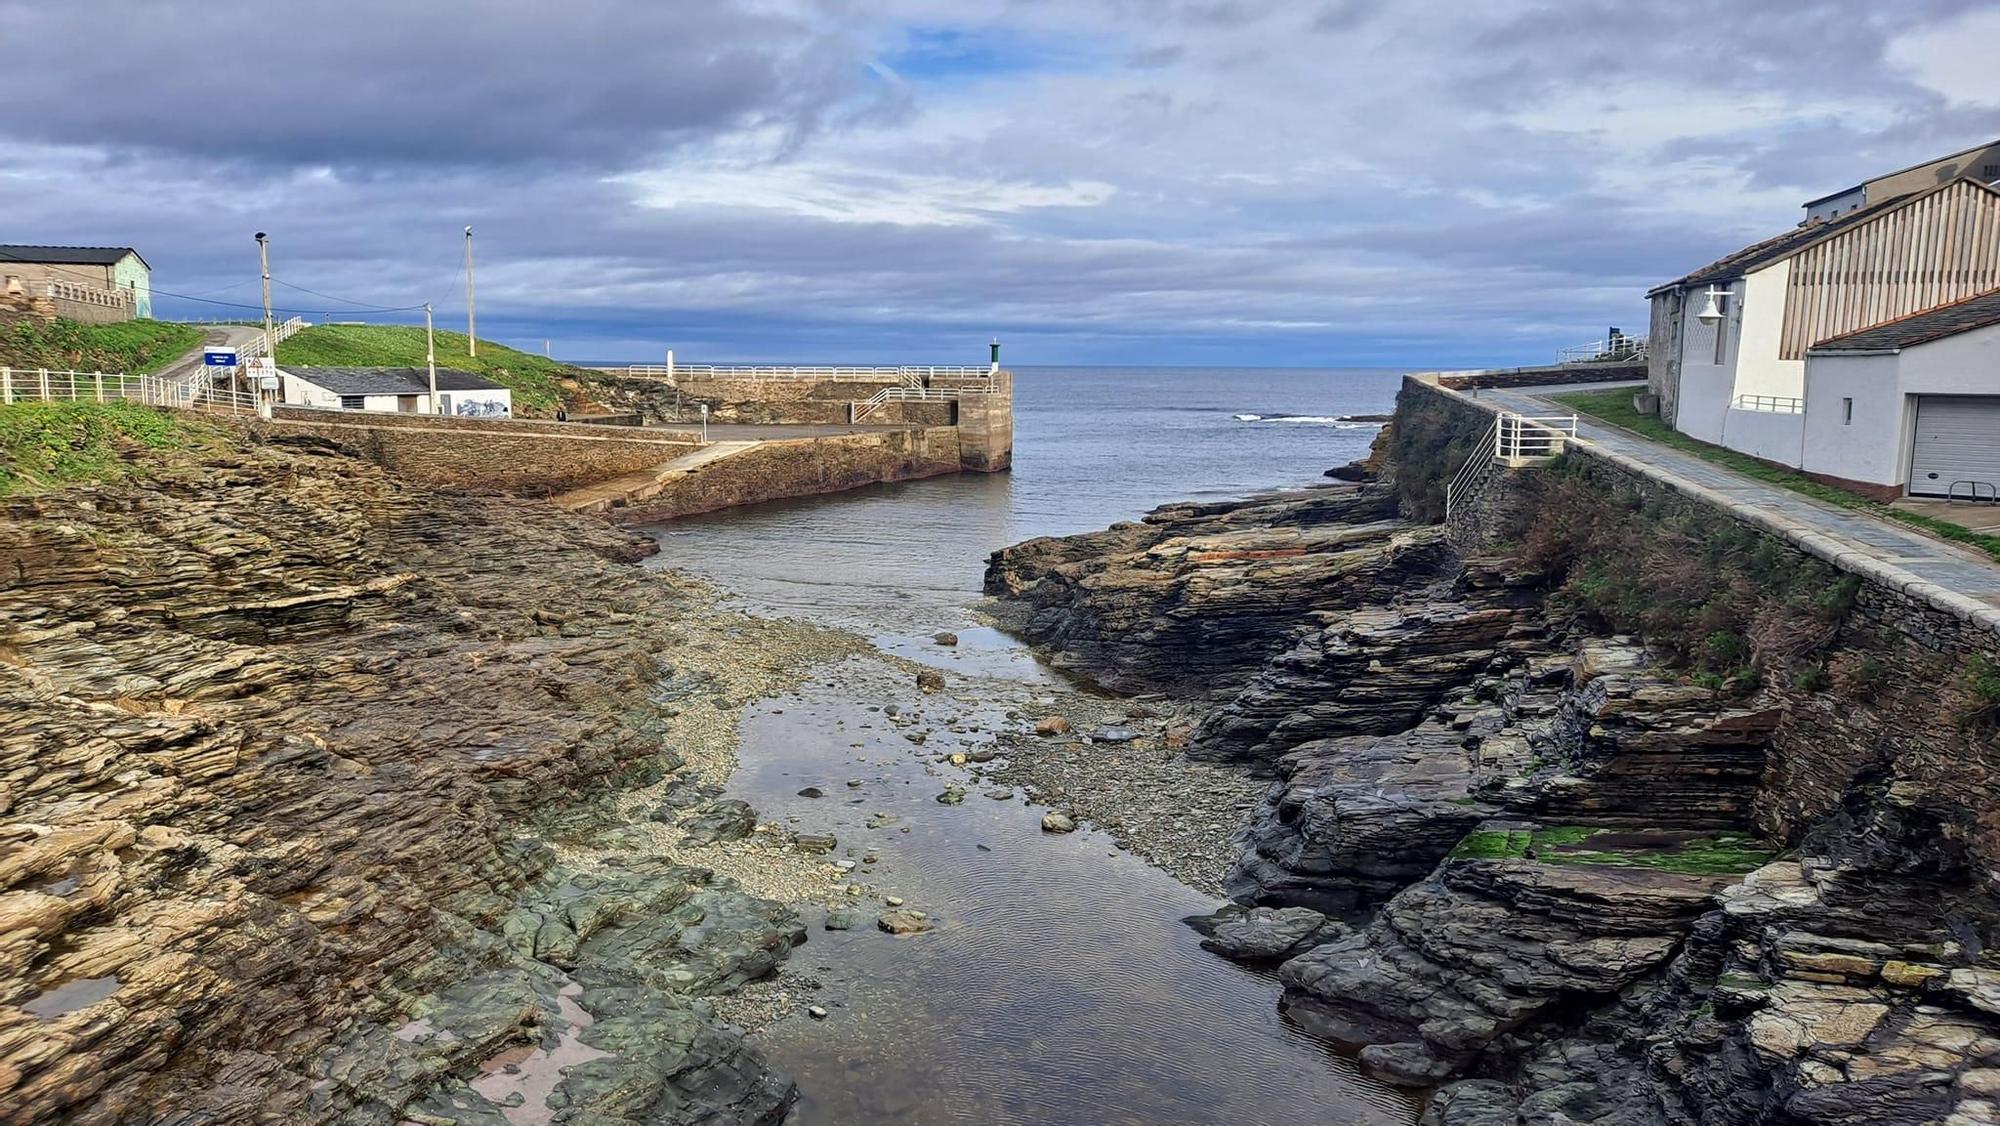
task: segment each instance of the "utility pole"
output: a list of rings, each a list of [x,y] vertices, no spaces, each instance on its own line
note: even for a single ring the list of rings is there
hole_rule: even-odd
[[[432,304],[426,301],[424,308],[426,324],[427,361],[429,389],[429,413],[436,415],[439,411],[432,316]]]
[[[268,260],[268,241],[266,232],[258,231],[255,236],[259,250],[262,290],[264,355],[271,357],[275,364],[275,348],[271,299],[271,277]]]
[[[473,264],[473,228],[468,224],[464,229],[465,236],[466,286],[468,310],[468,354],[476,357],[476,331]]]

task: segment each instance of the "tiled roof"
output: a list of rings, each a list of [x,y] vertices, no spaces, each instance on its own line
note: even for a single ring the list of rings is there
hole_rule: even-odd
[[[0,262],[18,262],[39,264],[88,265],[112,265],[128,255],[139,257],[143,264],[144,260],[132,247],[86,247],[0,244]]]
[[[1734,279],[1765,266],[1787,258],[1814,243],[1879,216],[1887,210],[1910,200],[1916,193],[1909,193],[1826,221],[1799,226],[1774,237],[1741,249],[1683,277],[1655,288],[1648,296],[1667,290]]]
[[[2000,323],[2000,288],[1971,298],[1904,317],[1821,342],[1810,349],[1808,354],[1871,353],[1891,352]]]
[[[427,394],[429,390],[428,370],[419,368],[375,367],[287,366],[280,368],[284,372],[336,394],[345,395],[392,395]],[[473,373],[441,367],[437,369],[437,388],[442,391],[505,390],[505,386]]]

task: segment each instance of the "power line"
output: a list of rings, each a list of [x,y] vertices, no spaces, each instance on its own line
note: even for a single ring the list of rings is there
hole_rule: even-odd
[[[386,312],[395,311],[406,311],[412,308],[421,309],[422,305],[410,307],[388,307],[327,294],[276,278],[272,279],[279,285],[325,299],[355,306],[361,309]]]
[[[290,313],[308,313],[327,314],[361,312],[405,312],[421,310],[423,306],[419,304],[405,307],[373,307],[363,310],[347,310],[310,307],[286,307],[274,306],[274,311],[282,311]],[[154,288],[150,292],[155,295],[226,307],[262,311],[263,305],[221,301]]]

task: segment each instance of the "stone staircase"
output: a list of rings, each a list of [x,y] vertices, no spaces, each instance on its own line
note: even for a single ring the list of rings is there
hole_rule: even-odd
[[[764,443],[754,440],[718,441],[654,467],[557,495],[551,501],[558,507],[574,512],[600,514],[645,501],[657,496],[673,483],[713,463],[738,455]]]

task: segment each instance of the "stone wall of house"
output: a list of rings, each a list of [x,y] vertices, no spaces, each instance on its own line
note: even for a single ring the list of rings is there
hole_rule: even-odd
[[[15,279],[9,278],[8,285],[0,289],[0,326],[23,322],[46,323],[55,319],[58,314],[54,301],[44,294],[31,293]]]
[[[871,484],[958,473],[961,467],[960,436],[957,428],[944,426],[765,441],[750,450],[706,464],[672,482],[647,501],[614,509],[611,518],[622,524],[648,523],[767,500],[835,492]]]
[[[1680,382],[1683,321],[1685,314],[1686,294],[1679,290],[1670,290],[1652,298],[1648,338],[1649,346],[1646,376],[1649,394],[1654,396],[1659,417],[1671,424],[1676,416]]]
[[[315,410],[278,406],[272,419],[255,427],[267,437],[313,437],[331,441],[367,457],[399,477],[433,486],[535,495],[549,495],[656,466],[700,448],[699,438],[682,431],[523,420],[504,420]]]

